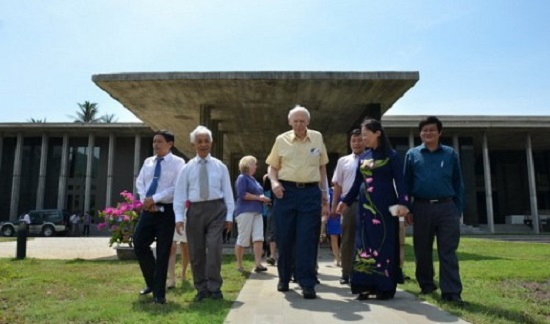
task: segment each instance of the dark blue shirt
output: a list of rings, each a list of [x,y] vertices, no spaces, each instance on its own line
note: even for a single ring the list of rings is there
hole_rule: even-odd
[[[463,210],[463,205],[464,187],[458,155],[450,146],[440,145],[436,150],[431,151],[423,144],[409,150],[405,157],[404,171],[406,188],[409,195],[415,198],[424,199],[435,199],[452,197],[461,214]]]
[[[256,179],[249,175],[244,174],[240,174],[237,179],[235,184],[236,188],[236,192],[237,200],[236,207],[234,215],[238,217],[241,213],[248,212],[262,213],[263,209],[263,204],[261,201],[251,200],[245,200],[244,197],[246,193],[250,193],[254,195],[263,195],[263,189]]]

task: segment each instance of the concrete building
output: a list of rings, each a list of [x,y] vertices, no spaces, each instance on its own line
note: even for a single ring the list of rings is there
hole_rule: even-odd
[[[0,215],[0,221],[13,219],[27,210],[37,208],[52,208],[95,211],[120,201],[119,194],[122,190],[131,190],[144,158],[152,154],[151,140],[154,130],[169,129],[175,132],[177,155],[194,157],[188,138],[188,133],[199,124],[209,127],[214,133],[213,155],[224,160],[230,168],[233,179],[237,177],[238,161],[242,156],[251,154],[264,161],[277,134],[289,129],[287,121],[288,110],[298,103],[307,107],[312,114],[311,128],[321,131],[324,135],[330,159],[329,174],[340,155],[347,153],[347,133],[368,116],[381,118],[392,143],[402,156],[409,147],[420,143],[417,126],[421,116],[384,116],[385,112],[419,80],[418,72],[217,72],[213,73],[139,73],[100,75],[93,76],[93,81],[141,119],[144,123],[83,124],[73,123],[18,123],[0,124],[0,200],[4,208]],[[547,228],[542,226],[550,213],[550,141],[547,137],[550,126],[550,116],[439,116],[444,125],[442,142],[453,147],[460,153],[466,188],[466,203],[463,220],[466,225],[477,226],[486,224],[488,231],[495,232],[495,224],[532,222],[534,233]],[[265,165],[260,164],[257,176],[265,171]]]

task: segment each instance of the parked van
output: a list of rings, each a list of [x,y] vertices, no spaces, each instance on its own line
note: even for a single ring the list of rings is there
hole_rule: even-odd
[[[66,234],[68,230],[68,225],[67,223],[68,215],[61,210],[53,209],[45,209],[41,210],[33,210],[29,212],[31,222],[29,226],[29,234],[42,235],[48,237],[58,234]],[[0,225],[0,232],[5,236],[14,236],[19,227],[19,223],[5,222]]]

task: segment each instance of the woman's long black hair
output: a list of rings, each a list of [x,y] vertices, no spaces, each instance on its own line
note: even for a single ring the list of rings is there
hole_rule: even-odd
[[[392,149],[392,147],[381,124],[378,120],[370,118],[366,118],[362,123],[361,125],[362,129],[363,127],[371,131],[371,132],[375,132],[380,131],[380,134],[378,146],[381,151],[388,157],[389,153]]]

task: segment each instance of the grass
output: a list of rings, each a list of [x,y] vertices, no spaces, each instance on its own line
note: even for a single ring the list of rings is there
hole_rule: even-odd
[[[440,292],[422,298],[472,323],[550,323],[550,244],[507,242],[486,239],[462,238],[458,252],[463,289],[462,297],[468,304],[462,308],[441,302]],[[414,263],[411,239],[407,237],[405,272],[414,278]],[[401,288],[415,294],[419,293],[418,285],[414,279],[406,282]],[[437,261],[434,266],[436,271],[436,283],[439,265]],[[438,261],[435,253],[434,260]]]
[[[195,294],[190,275],[184,284],[179,281],[176,288],[167,292],[167,304],[160,306],[152,303],[152,296],[138,296],[138,292],[144,285],[138,264],[134,261],[91,261],[78,259],[65,261],[29,259],[24,260],[0,259],[0,323],[140,323],[222,323],[237,296],[249,273],[241,274],[235,270],[234,256],[224,256],[222,268],[224,283],[222,289],[225,300],[217,301],[207,299],[199,303],[192,302]],[[254,265],[250,258],[246,258],[244,266],[251,269]],[[177,264],[176,273],[182,272]]]
[[[17,241],[17,237],[8,237],[0,236],[0,243],[5,242],[13,242]],[[27,241],[30,241],[35,239],[32,237],[27,237]]]
[[[200,303],[191,302],[195,294],[191,279],[167,293],[168,304],[160,306],[151,303],[151,296],[139,297],[137,293],[144,285],[137,262],[129,261],[44,260],[34,259],[19,260],[0,258],[0,323],[133,323],[137,322],[158,323],[222,323],[246,278],[235,270],[234,256],[226,255],[222,267],[224,301],[206,300]],[[550,323],[550,244],[506,242],[487,239],[462,238],[459,253],[461,275],[464,287],[463,298],[468,304],[462,308],[441,302],[439,292],[422,298],[472,323]],[[405,273],[414,277],[414,257],[411,245],[411,239],[407,237]],[[420,292],[417,284],[413,278],[400,287],[414,294]],[[251,269],[254,265],[249,254],[245,261],[245,268]],[[436,261],[435,268],[437,273],[438,265]]]

